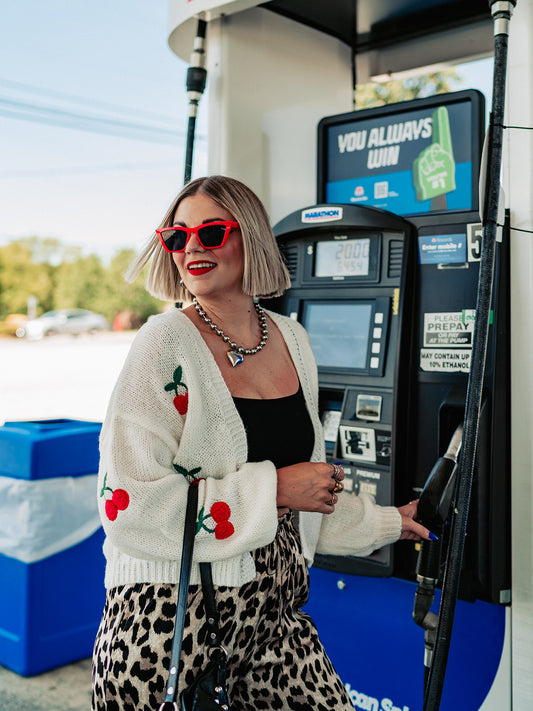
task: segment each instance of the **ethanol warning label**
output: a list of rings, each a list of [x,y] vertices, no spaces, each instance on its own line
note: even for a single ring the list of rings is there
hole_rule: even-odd
[[[423,343],[424,347],[444,347],[449,346],[465,348],[472,348],[475,314],[472,310],[465,310],[461,312],[428,313],[424,314],[424,336]]]
[[[471,351],[450,349],[421,349],[420,354],[420,370],[427,372],[469,372],[471,360]]]

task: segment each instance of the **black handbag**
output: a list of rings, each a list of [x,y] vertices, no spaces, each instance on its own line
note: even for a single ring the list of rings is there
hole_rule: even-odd
[[[196,483],[189,486],[185,522],[180,577],[174,633],[172,644],[169,673],[163,702],[158,711],[229,711],[229,703],[226,688],[226,670],[227,654],[220,642],[219,619],[215,600],[210,563],[200,563],[200,570],[205,607],[209,630],[210,659],[206,667],[200,673],[192,686],[185,690],[178,696],[177,683],[191,568],[197,511],[198,489]]]

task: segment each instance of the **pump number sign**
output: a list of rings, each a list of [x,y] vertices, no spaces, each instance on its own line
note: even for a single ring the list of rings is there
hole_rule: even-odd
[[[400,215],[414,215],[436,212],[478,209],[478,182],[484,119],[484,98],[480,92],[469,90],[339,115],[322,119],[318,129],[318,202],[360,204],[382,208]]]

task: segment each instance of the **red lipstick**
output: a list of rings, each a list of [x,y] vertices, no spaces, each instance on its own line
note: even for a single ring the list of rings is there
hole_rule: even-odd
[[[196,275],[200,275],[205,274],[212,270],[217,264],[203,260],[199,261],[192,262],[187,265],[187,269],[191,274]]]

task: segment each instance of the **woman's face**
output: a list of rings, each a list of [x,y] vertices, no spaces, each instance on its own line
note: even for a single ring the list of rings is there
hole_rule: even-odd
[[[205,249],[199,242],[196,234],[192,233],[184,251],[171,254],[185,286],[194,296],[217,296],[217,294],[228,296],[232,293],[241,294],[244,262],[242,236],[239,229],[234,229],[229,235],[224,246],[214,249]],[[175,213],[173,224],[189,227],[196,227],[204,223],[223,220],[234,220],[233,216],[205,194],[199,193],[182,200]]]

